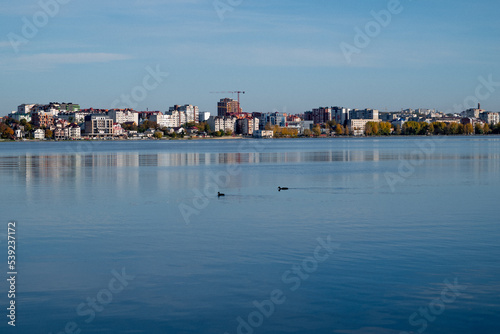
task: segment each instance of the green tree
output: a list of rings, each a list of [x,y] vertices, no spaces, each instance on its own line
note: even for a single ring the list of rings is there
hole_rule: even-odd
[[[426,135],[428,132],[429,124],[425,122],[421,122],[423,123],[417,123],[419,124],[419,128],[417,134],[420,135]]]
[[[53,137],[53,133],[50,129],[46,129],[45,132],[45,138],[51,138]]]
[[[432,123],[428,125],[428,129],[427,130],[428,134],[432,135],[433,133],[434,135],[434,131],[435,131],[433,123]]]
[[[312,135],[312,131],[309,129],[304,129],[304,130],[303,134],[308,137],[310,137]]]
[[[348,126],[345,126],[344,131],[344,135],[349,136],[350,135],[350,131]]]
[[[454,135],[458,134],[459,130],[458,123],[450,123],[448,126],[448,133],[446,133],[450,135]]]
[[[340,124],[336,124],[335,129],[336,134],[338,135],[342,135],[344,131],[343,132],[343,128]]]
[[[396,124],[394,132],[397,135],[401,135],[402,131],[401,126],[398,124]]]
[[[492,129],[492,133],[496,134],[500,134],[500,123],[496,123],[498,124],[493,125],[491,131]]]
[[[391,135],[392,131],[392,127],[391,123],[387,122],[380,122],[378,125],[379,129],[378,130],[378,134],[380,135],[387,136]]]
[[[483,134],[484,132],[484,130],[482,124],[478,122],[478,123],[475,124],[475,134]]]
[[[431,124],[433,127],[434,131],[433,131],[435,135],[444,134],[445,134],[446,130],[446,124],[442,122],[434,122]]]
[[[319,124],[315,124],[313,128],[313,132],[315,136],[320,136],[321,134],[321,128]]]
[[[489,124],[485,123],[483,127],[483,132],[484,134],[488,134],[491,133],[491,128],[490,130]]]
[[[421,127],[420,123],[414,121],[404,122],[402,129],[402,133],[405,135],[417,135],[420,133],[420,129]]]
[[[471,126],[473,125],[469,123],[465,125],[464,130],[464,134],[468,135],[473,134],[474,130],[473,126]]]
[[[377,128],[375,122],[367,122],[365,126],[365,129],[364,134],[367,136],[371,136],[378,135],[378,126]]]
[[[159,131],[157,131],[154,133],[154,137],[157,139],[161,139],[163,136],[163,132]]]
[[[0,123],[0,129],[1,137],[5,139],[12,139],[14,134],[14,132],[12,128],[11,128],[7,125],[3,123]]]
[[[336,128],[337,122],[335,120],[331,120],[327,122],[326,125],[330,130],[335,130]]]

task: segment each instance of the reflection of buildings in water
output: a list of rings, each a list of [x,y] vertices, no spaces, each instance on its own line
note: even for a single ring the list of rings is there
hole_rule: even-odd
[[[230,164],[295,164],[307,162],[331,162],[396,161],[405,160],[409,161],[416,158],[410,153],[380,153],[379,149],[369,150],[352,150],[348,148],[342,148],[337,150],[314,152],[227,152],[223,153],[213,152],[207,153],[185,152],[145,154],[139,152],[99,154],[87,153],[83,154],[37,155],[28,154],[21,156],[3,157],[1,167],[4,171],[9,170],[14,180],[20,183],[24,182],[28,186],[40,184],[69,182],[77,189],[86,178],[98,178],[116,177],[121,190],[139,187],[141,172],[137,169],[119,169],[125,167],[170,167],[223,165]],[[432,159],[439,165],[448,165],[458,173],[467,172],[473,177],[478,179],[485,173],[496,176],[500,173],[500,154],[495,153],[451,154],[444,154],[437,152],[429,156],[421,157],[427,161]],[[116,167],[120,170],[97,171],[96,167]],[[158,176],[162,183],[175,181],[163,176]],[[174,172],[179,177],[182,172]]]

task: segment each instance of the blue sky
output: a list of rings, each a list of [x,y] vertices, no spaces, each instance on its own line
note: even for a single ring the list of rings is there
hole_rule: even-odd
[[[474,101],[480,77],[500,83],[500,38],[500,1],[400,0],[400,12],[392,14],[390,23],[372,32],[368,45],[357,44],[359,53],[352,54],[350,63],[342,53],[341,44],[355,46],[356,27],[364,32],[366,26],[375,27],[372,12],[387,10],[390,1],[368,0],[311,1],[211,0],[120,0],[102,1],[50,0],[34,1],[20,0],[0,9],[0,68],[1,78],[0,115],[5,115],[22,103],[47,103],[51,101],[80,103],[82,107],[111,108],[121,96],[135,94],[132,101],[137,110],[166,110],[174,104],[196,104],[204,111],[216,112],[216,101],[231,94],[209,94],[215,91],[245,90],[241,100],[244,111],[300,113],[320,106],[341,106],[353,108],[374,108],[391,111],[407,108],[436,108],[443,111],[452,111],[454,105],[464,105],[464,101]],[[500,112],[500,84],[489,94],[481,94],[482,108]],[[144,81],[150,69],[167,73],[153,90],[151,79],[146,79],[149,89],[145,90]],[[51,3],[51,15],[45,15],[40,3]],[[26,22],[39,24],[35,33],[26,30]],[[22,39],[16,51],[9,39]],[[222,4],[223,12],[215,10],[214,3]]]

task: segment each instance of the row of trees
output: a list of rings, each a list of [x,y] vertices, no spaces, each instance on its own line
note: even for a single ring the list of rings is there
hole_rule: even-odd
[[[18,125],[20,125],[24,127],[24,131],[30,135],[33,131],[37,129],[32,124],[28,122],[24,119],[20,121],[17,120],[12,118],[7,118],[2,122],[0,124],[0,137],[4,139],[14,139],[14,128]]]
[[[379,123],[373,122],[366,123],[365,135],[370,136],[395,134],[396,135],[463,135],[500,133],[500,123],[490,128],[489,124],[476,123],[474,127],[470,124],[466,124],[437,122],[430,123],[410,121],[405,123],[401,129],[398,125],[392,131],[390,123],[384,122]]]

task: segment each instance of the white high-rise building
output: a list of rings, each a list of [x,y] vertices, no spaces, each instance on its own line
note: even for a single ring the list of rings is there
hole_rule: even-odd
[[[338,107],[332,107],[332,120],[333,120],[337,121],[335,122],[342,125],[349,119],[349,115],[350,109],[346,108]]]
[[[226,117],[212,116],[207,120],[208,124],[210,127],[211,131],[221,131],[219,130],[225,131],[229,130],[233,132],[234,133],[236,129],[236,124],[237,118],[235,117]]]
[[[18,111],[16,111],[20,114],[23,114],[30,113],[32,108],[36,105],[34,104],[22,104],[18,106]]]
[[[108,115],[112,118],[115,123],[121,124],[129,122],[134,122],[137,126],[139,123],[139,116],[137,112],[132,112],[134,111],[128,110],[113,109],[108,111]]]
[[[362,110],[354,109],[349,111],[349,119],[363,119],[378,120],[379,118],[379,111],[374,109],[364,109]]]
[[[205,122],[209,119],[211,115],[210,112],[200,112],[199,115],[199,122]]]
[[[194,122],[198,123],[199,121],[199,107],[197,106],[189,105],[187,104],[182,106],[178,105],[169,108],[169,112],[180,111],[180,112],[184,112],[186,117],[186,122]]]
[[[150,120],[157,123],[159,127],[164,128],[162,127],[171,128],[179,127],[186,123],[186,115],[184,112],[176,111],[170,111],[163,114],[159,114],[151,115]]]

